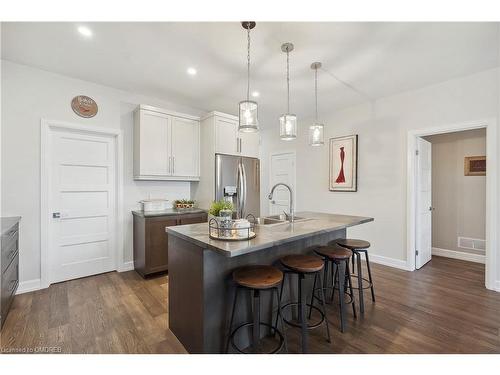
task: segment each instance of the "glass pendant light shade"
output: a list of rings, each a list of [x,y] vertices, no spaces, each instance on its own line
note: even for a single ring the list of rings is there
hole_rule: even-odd
[[[253,101],[241,101],[239,104],[239,132],[258,132],[258,107],[257,102]]]
[[[296,115],[292,114],[285,114],[280,117],[280,138],[283,140],[291,140],[296,139],[297,135],[297,119]]]
[[[242,22],[242,26],[247,32],[247,85],[246,100],[241,101],[238,106],[239,108],[239,123],[238,130],[241,132],[259,132],[258,117],[258,106],[257,102],[249,100],[250,86],[250,30],[254,28],[256,24],[255,22],[247,21]]]
[[[309,144],[312,146],[320,146],[324,145],[324,125],[319,123],[315,123],[309,127]]]

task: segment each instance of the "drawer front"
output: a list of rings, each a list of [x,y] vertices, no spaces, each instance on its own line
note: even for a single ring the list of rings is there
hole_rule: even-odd
[[[205,213],[201,214],[194,214],[184,215],[179,218],[179,225],[183,225],[199,223],[207,222],[207,216],[209,216]]]
[[[18,225],[16,224],[13,228],[2,237],[1,262],[1,269],[2,273],[8,268],[15,256],[18,251],[19,247]]]
[[[5,320],[7,314],[10,307],[18,286],[19,282],[19,258],[17,253],[10,265],[7,269],[2,275],[1,296],[2,320],[2,325]]]

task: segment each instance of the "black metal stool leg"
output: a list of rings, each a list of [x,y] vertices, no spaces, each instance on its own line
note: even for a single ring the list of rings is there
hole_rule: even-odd
[[[279,300],[279,306],[280,306],[282,298],[285,281],[286,277],[289,274],[285,272],[283,275],[283,279],[281,283],[281,286],[278,298]],[[278,321],[278,316],[276,316],[275,327],[277,327]]]
[[[318,276],[318,273],[315,273],[315,274],[312,291],[313,291],[311,295],[310,306],[309,308],[308,319],[311,319],[312,312],[314,300],[314,293],[316,289],[316,285]]]
[[[372,301],[375,302],[375,296],[373,282],[371,272],[369,259],[368,255],[368,251],[363,252],[365,253],[366,260],[368,273],[369,279],[369,281],[371,285],[371,289]]]
[[[338,269],[339,295],[340,313],[341,321],[341,332],[344,332],[345,328],[345,311],[344,294],[345,288],[344,286],[345,278],[346,261],[342,261],[337,265]]]
[[[298,274],[298,283],[299,317],[301,325],[301,337],[302,353],[308,353],[308,334],[307,330],[306,309],[306,293],[305,293],[303,280],[304,278],[304,274]]]
[[[357,314],[356,312],[354,295],[352,285],[351,274],[349,266],[349,261],[347,261],[346,264],[346,271],[347,283],[352,301],[351,301],[353,313],[353,315],[355,319],[357,318]]]
[[[235,291],[235,295],[234,297],[232,310],[229,327],[229,332],[227,338],[225,349],[225,352],[228,353],[229,349],[229,345],[230,337],[232,333],[233,319],[234,319],[235,311],[237,305],[237,301],[238,293],[240,288],[236,286]]]
[[[260,344],[260,292],[257,288],[253,292],[253,323],[252,346],[254,353],[258,353]]]
[[[319,278],[321,296],[321,300],[324,317],[326,326],[327,334],[327,340],[330,344],[331,342],[331,338],[329,328],[329,322],[327,317],[326,308],[326,301],[324,291],[324,284],[318,272],[316,274]],[[313,292],[314,294],[314,290],[313,288]]]
[[[361,314],[364,314],[364,306],[363,285],[362,273],[361,262],[361,257],[359,253],[355,252],[357,263],[357,272],[358,286],[359,298],[360,310]]]
[[[278,288],[274,288],[275,294],[276,292],[276,297],[278,301],[278,312],[277,319],[279,315],[284,338],[284,345],[286,353],[288,353],[287,338],[286,333],[286,329],[282,313],[281,306],[281,298],[278,291]],[[275,325],[276,327],[278,326],[276,325]]]
[[[338,274],[338,263],[334,262],[332,262],[332,290],[331,299],[332,303],[334,299],[335,287],[336,282],[337,284]],[[333,272],[333,268],[335,269]]]

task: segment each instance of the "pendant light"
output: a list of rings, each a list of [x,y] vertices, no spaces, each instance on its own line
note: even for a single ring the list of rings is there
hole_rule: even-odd
[[[247,91],[246,100],[239,102],[239,123],[238,130],[241,132],[259,132],[258,119],[258,106],[257,102],[249,100],[250,86],[250,30],[256,26],[255,22],[245,21],[241,23],[243,28],[247,30]]]
[[[289,80],[289,52],[293,51],[294,47],[292,43],[285,43],[281,46],[281,50],[286,53],[287,57],[287,113],[280,116],[280,138],[283,140],[294,140],[297,136],[297,119],[296,115],[290,113],[290,97]]]
[[[318,94],[317,81],[318,69],[322,66],[321,62],[315,62],[311,64],[311,69],[315,70],[315,121],[309,128],[309,144],[312,146],[320,146],[324,145],[324,125],[318,121]]]

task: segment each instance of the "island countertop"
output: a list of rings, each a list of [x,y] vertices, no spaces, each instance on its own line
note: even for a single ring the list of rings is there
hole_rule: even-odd
[[[210,249],[228,257],[233,257],[261,250],[293,241],[323,233],[327,233],[357,225],[373,221],[373,218],[356,216],[310,212],[298,212],[295,216],[309,219],[308,220],[296,222],[292,224],[287,222],[273,225],[256,225],[255,228],[256,237],[250,240],[242,241],[230,241],[214,240],[209,237],[208,223],[195,224],[179,226],[167,227],[166,230],[169,235],[177,236],[198,246],[205,248]]]

